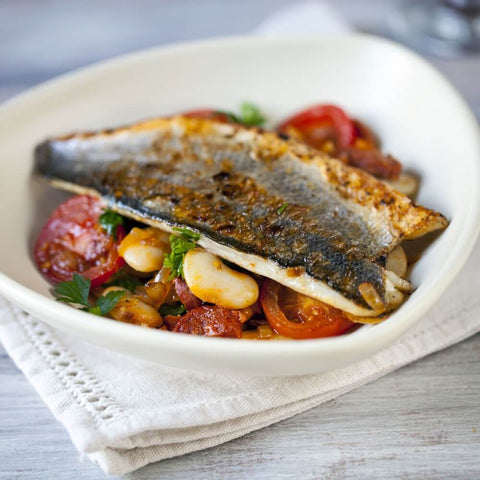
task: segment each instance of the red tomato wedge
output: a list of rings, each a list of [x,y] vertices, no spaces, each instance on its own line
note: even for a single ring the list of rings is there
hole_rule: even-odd
[[[337,149],[342,149],[352,145],[355,139],[357,131],[353,122],[345,112],[339,107],[332,105],[315,105],[300,112],[289,118],[277,127],[277,131],[295,136],[300,136],[303,140],[316,148],[320,148],[325,141],[334,138]]]
[[[295,339],[309,339],[335,336],[343,333],[353,325],[344,312],[321,301],[305,296],[279,284],[272,280],[266,279],[263,284],[261,292],[261,302],[267,320],[274,331],[283,336]]]
[[[380,151],[378,140],[370,129],[366,125],[359,121],[351,119],[341,108],[333,105],[317,105],[302,111],[291,117],[278,126],[277,130],[300,140],[315,148],[335,157],[352,166],[360,168],[380,178],[397,179],[402,169],[401,163],[390,155],[385,155]]]
[[[98,220],[104,208],[103,203],[98,199],[85,195],[80,195],[71,198],[59,206],[53,213],[41,231],[34,248],[34,257],[40,271],[50,282],[55,283],[72,279],[75,272],[91,280],[91,288],[97,287],[108,281],[111,276],[123,266],[124,262],[117,252],[118,244],[125,235],[125,230],[121,225],[117,227],[116,240],[99,225]]]
[[[379,149],[380,147],[378,139],[371,129],[361,121],[353,119],[355,130],[355,137],[354,146],[359,148],[368,149]]]

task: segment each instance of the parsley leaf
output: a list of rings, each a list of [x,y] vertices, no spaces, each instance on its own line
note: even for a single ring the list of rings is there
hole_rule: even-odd
[[[99,306],[95,306],[88,309],[88,313],[90,313],[98,316],[102,316],[101,310]]]
[[[180,315],[186,312],[186,309],[184,305],[180,303],[176,303],[178,304],[171,305],[165,304],[160,307],[159,311],[162,316],[171,315],[173,316]]]
[[[59,283],[54,290],[54,293],[58,296],[57,301],[82,305],[85,309],[89,309],[91,306],[88,300],[91,282],[91,280],[74,273],[72,280]]]
[[[114,286],[118,286],[127,289],[133,293],[137,287],[143,285],[141,281],[134,277],[127,275],[124,271],[120,270],[110,281],[104,284],[105,287]]]
[[[115,290],[109,292],[105,295],[98,298],[96,307],[89,309],[90,313],[94,313],[98,315],[104,316],[112,310],[116,305],[120,299],[124,296],[126,292],[121,290]],[[94,312],[94,310],[98,309],[100,313]]]
[[[170,279],[181,276],[183,279],[183,261],[186,253],[195,248],[196,242],[201,236],[197,233],[185,228],[180,228],[174,227],[173,230],[181,235],[172,234],[169,238],[171,249],[171,253],[165,256],[164,261],[164,266],[170,269],[171,271],[169,278]]]
[[[113,236],[116,241],[116,235],[117,227],[124,223],[123,217],[117,213],[111,210],[106,209],[99,217],[99,223],[106,231],[109,235]]]
[[[190,239],[195,241],[199,240],[200,236],[199,234],[187,228],[181,227],[174,227],[172,228],[175,232],[179,232],[185,239]]]
[[[217,110],[213,113],[225,115],[230,122],[241,124],[248,126],[260,126],[265,123],[266,119],[261,112],[259,108],[255,105],[249,102],[243,102],[240,107],[240,115],[236,115],[228,111]]]
[[[284,203],[278,208],[277,213],[279,215],[281,215],[285,210],[288,206],[288,203]]]
[[[260,126],[265,123],[266,119],[262,114],[258,107],[253,104],[248,102],[244,102],[241,106],[241,123],[248,126]]]
[[[240,118],[231,112],[219,110],[214,112],[216,114],[225,115],[228,119],[230,121],[234,123],[242,123],[242,122],[241,118]]]
[[[125,291],[112,291],[101,297],[97,300],[97,305],[92,307],[92,306],[88,299],[90,290],[91,280],[75,273],[74,272],[72,280],[59,283],[54,290],[55,295],[57,295],[57,301],[81,305],[83,310],[96,315],[103,316],[110,312],[113,307],[117,304],[120,299],[125,293]]]

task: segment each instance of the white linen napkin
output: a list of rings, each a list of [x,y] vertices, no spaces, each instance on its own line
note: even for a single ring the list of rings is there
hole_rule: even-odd
[[[476,269],[480,263],[480,241],[463,271],[437,305],[403,338],[386,350],[353,366],[323,374],[284,378],[249,378],[230,375],[213,375],[167,368],[112,352],[79,340],[73,336],[53,329],[0,298],[0,338],[7,351],[58,419],[66,428],[75,446],[109,474],[125,474],[155,461],[214,446],[279,421],[327,401],[433,352],[440,350],[480,331],[480,277]],[[302,18],[303,12],[308,12],[307,18],[320,29],[325,11],[321,4],[309,2],[298,7],[295,18]],[[284,22],[285,12],[279,14],[279,24],[270,20],[270,31],[277,33],[275,26]]]
[[[337,34],[350,32],[351,29],[347,22],[328,4],[314,0],[308,0],[303,2],[299,2],[285,7],[274,13],[260,24],[255,30],[255,33],[266,36],[279,36],[314,35],[319,33],[326,34]]]

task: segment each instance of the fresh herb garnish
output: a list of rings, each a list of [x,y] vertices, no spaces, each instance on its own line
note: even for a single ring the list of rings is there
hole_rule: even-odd
[[[97,300],[95,307],[89,309],[89,312],[97,315],[104,316],[110,312],[117,304],[120,299],[125,295],[125,291],[121,290],[115,290],[109,292],[105,295],[100,296]]]
[[[59,301],[81,305],[87,309],[91,307],[88,298],[91,284],[91,280],[74,273],[72,280],[59,283],[54,290],[55,295],[57,295],[57,301]]]
[[[105,287],[114,286],[125,288],[133,293],[137,287],[143,285],[141,281],[135,277],[130,276],[126,274],[123,270],[121,270],[114,275],[112,279],[108,282],[104,284]]]
[[[164,304],[160,307],[159,311],[162,316],[170,315],[175,316],[180,315],[186,312],[186,309],[184,305],[180,303],[179,303],[172,305]]]
[[[226,116],[228,120],[234,123],[243,123],[241,118],[240,118],[231,112],[227,111],[219,110],[214,112],[215,114],[222,115]]]
[[[59,283],[54,290],[55,295],[58,295],[56,300],[81,306],[81,310],[97,315],[104,316],[112,310],[126,291],[117,290],[109,292],[105,295],[98,298],[96,305],[92,306],[88,299],[91,285],[91,280],[75,273],[72,280]]]
[[[247,102],[243,102],[241,106],[241,123],[248,126],[260,126],[265,123],[266,119],[262,114],[258,107],[251,103]]]
[[[288,203],[284,203],[278,208],[277,213],[279,215],[281,215],[285,210],[288,206]]]
[[[199,234],[187,228],[183,227],[173,227],[172,229],[176,232],[180,233],[183,238],[192,240],[197,241],[199,240],[200,236]]]
[[[175,227],[172,229],[180,235],[173,234],[169,237],[171,249],[171,253],[165,256],[164,261],[164,266],[170,269],[171,271],[169,278],[170,279],[181,276],[183,279],[183,261],[186,253],[196,247],[196,241],[201,237],[197,233],[185,228],[179,228]]]
[[[117,213],[111,210],[105,210],[99,217],[99,223],[106,231],[109,235],[113,236],[116,241],[116,234],[118,226],[124,223],[123,217]]]
[[[214,112],[214,113],[226,116],[228,120],[234,123],[242,124],[248,126],[260,126],[265,123],[266,119],[261,112],[257,106],[249,102],[243,102],[240,107],[240,115],[236,115],[231,112],[219,110]]]

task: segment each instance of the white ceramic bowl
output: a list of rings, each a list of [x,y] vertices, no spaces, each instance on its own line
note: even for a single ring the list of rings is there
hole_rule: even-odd
[[[386,347],[417,322],[454,279],[472,248],[479,227],[480,149],[476,120],[463,100],[447,81],[422,59],[404,48],[382,39],[359,35],[300,39],[233,38],[152,49],[103,63],[49,82],[9,102],[0,108],[0,203],[1,207],[0,292],[26,310],[49,324],[109,348],[167,365],[209,371],[275,375],[294,375],[328,370],[354,363]],[[31,256],[32,245],[39,228],[51,211],[67,195],[55,191],[30,178],[33,146],[47,136],[77,130],[119,125],[140,119],[203,106],[213,106],[235,110],[244,99],[256,102],[274,122],[305,106],[320,102],[338,103],[353,115],[365,121],[378,133],[386,149],[422,175],[419,203],[444,213],[452,223],[415,265],[411,278],[417,289],[404,305],[386,321],[374,327],[363,327],[351,335],[309,341],[257,342],[199,337],[146,329],[86,314],[54,301],[49,292],[49,286],[35,269]]]

